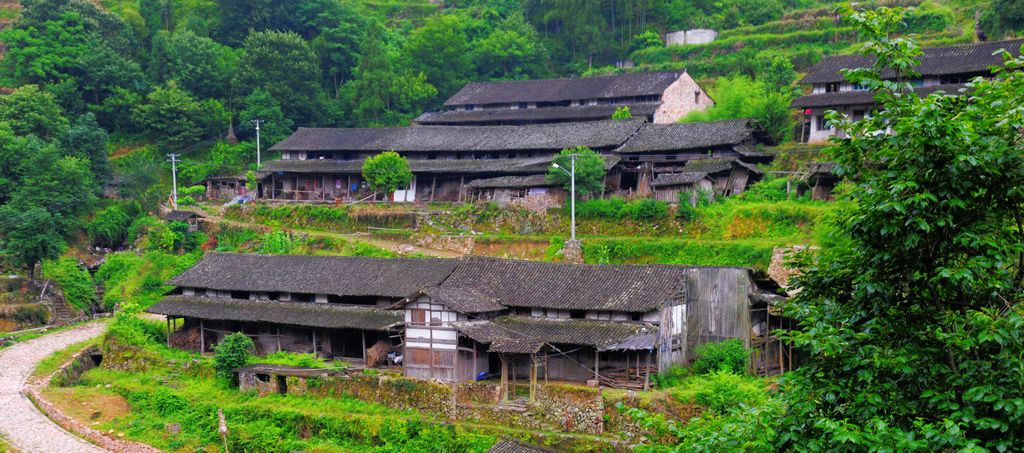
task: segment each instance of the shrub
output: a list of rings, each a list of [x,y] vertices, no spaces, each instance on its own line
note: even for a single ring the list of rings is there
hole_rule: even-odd
[[[63,292],[65,301],[71,306],[81,310],[86,310],[96,302],[96,292],[93,279],[89,272],[75,259],[71,257],[63,257],[56,261],[44,266],[44,275],[58,284]]]
[[[740,199],[750,201],[784,201],[787,197],[786,191],[787,181],[785,178],[775,178],[760,181],[752,185],[740,195]]]
[[[128,236],[129,230],[141,209],[136,202],[121,204],[116,204],[98,212],[94,218],[85,225],[85,230],[92,240],[93,244],[101,247],[116,248],[124,244]]]
[[[229,380],[234,380],[233,370],[245,365],[255,350],[255,346],[251,338],[248,337],[240,332],[237,332],[226,336],[215,348],[214,363],[214,367],[220,377]]]
[[[685,379],[691,376],[691,370],[685,367],[677,365],[672,365],[667,371],[653,375],[651,379],[655,382],[655,387],[663,389],[679,386]]]
[[[44,325],[48,322],[49,316],[49,311],[42,304],[29,304],[27,305],[20,305],[15,309],[13,317],[15,321],[22,325]]]
[[[579,219],[620,219],[623,208],[626,204],[624,199],[617,197],[605,199],[595,199],[576,203],[576,214]]]
[[[106,334],[108,339],[112,339],[122,344],[144,347],[153,344],[162,343],[166,341],[166,332],[164,327],[157,322],[150,322],[139,318],[131,311],[120,311],[115,318],[114,322],[110,324]]]
[[[686,221],[692,221],[696,219],[698,215],[698,209],[691,204],[691,192],[680,192],[678,196],[678,207],[676,211],[676,217],[681,220]]]
[[[668,205],[666,202],[650,199],[643,199],[630,202],[625,205],[620,216],[638,221],[645,222],[661,220],[668,217]]]
[[[747,368],[750,354],[739,339],[730,339],[719,342],[700,345],[695,348],[697,359],[693,362],[692,366],[694,373],[705,374],[725,370],[739,374],[745,373]]]
[[[762,403],[768,398],[765,388],[758,380],[747,378],[724,368],[704,377],[694,393],[694,400],[699,404],[718,414],[724,414],[742,404],[751,405]]]
[[[292,251],[295,245],[292,239],[287,233],[280,231],[275,231],[265,235],[264,237],[259,251],[264,254],[286,254]]]

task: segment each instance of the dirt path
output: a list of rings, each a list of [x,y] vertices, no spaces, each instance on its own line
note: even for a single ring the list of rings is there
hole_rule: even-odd
[[[399,253],[418,253],[429,256],[447,258],[456,258],[462,255],[453,252],[421,247],[394,241],[377,238],[365,233],[343,233],[329,232],[290,227],[281,227],[286,230],[308,235],[314,237],[332,238],[365,242],[375,246]],[[237,228],[260,229],[268,228],[268,225],[226,219],[200,210],[192,210],[200,215],[203,221],[218,224],[223,223]]]
[[[22,392],[31,373],[43,359],[69,346],[101,335],[106,329],[106,322],[93,322],[61,332],[46,335],[14,345],[0,352],[0,411],[0,435],[13,447],[25,453],[48,452],[106,452],[101,449],[64,430],[41,413],[36,408]]]

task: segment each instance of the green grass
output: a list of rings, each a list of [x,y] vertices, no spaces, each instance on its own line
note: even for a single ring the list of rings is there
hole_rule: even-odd
[[[55,372],[75,354],[93,345],[98,345],[100,342],[100,337],[95,338],[76,343],[52,354],[41,361],[33,371],[30,379],[36,379],[44,377]]]

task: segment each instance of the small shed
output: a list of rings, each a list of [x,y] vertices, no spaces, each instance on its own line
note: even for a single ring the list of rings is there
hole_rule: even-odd
[[[163,219],[168,222],[183,222],[189,224],[189,231],[196,231],[198,228],[199,214],[191,211],[181,210],[172,210],[163,216]]]
[[[673,204],[679,203],[681,194],[689,194],[689,202],[691,206],[696,206],[697,202],[697,194],[701,189],[713,194],[714,190],[714,182],[706,173],[698,172],[682,172],[680,173],[673,173],[659,174],[651,184],[653,191],[654,198]]]
[[[564,191],[555,184],[548,182],[545,174],[537,174],[522,176],[505,176],[474,180],[468,183],[466,187],[470,192],[472,200],[493,201],[501,205],[506,205],[513,200],[531,197],[538,198],[542,197],[549,198],[554,202],[564,201],[565,196]]]
[[[212,176],[207,178],[204,182],[206,189],[206,198],[209,200],[228,200],[240,195],[244,195],[248,192],[245,186],[246,180],[243,175],[224,175],[220,176]]]
[[[833,190],[840,180],[840,176],[836,174],[837,164],[833,162],[810,162],[800,172],[800,177],[799,184],[797,188],[798,196],[802,196],[810,189],[811,195],[812,200],[831,200]]]
[[[737,195],[743,192],[747,186],[763,178],[763,172],[754,165],[736,158],[728,158],[716,158],[696,159],[687,161],[684,167],[684,172],[698,172],[707,174],[713,181],[715,192],[725,196]]]

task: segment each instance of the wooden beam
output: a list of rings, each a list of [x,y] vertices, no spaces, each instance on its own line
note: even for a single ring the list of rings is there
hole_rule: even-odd
[[[279,324],[276,328],[277,333],[276,338],[277,336],[277,350],[279,353],[282,349],[281,340],[281,334],[280,327]]]
[[[368,366],[367,361],[367,351],[366,344],[365,331],[360,330],[360,332],[362,348],[362,356],[364,364],[364,366]]]
[[[529,396],[530,402],[535,401],[537,382],[537,360],[535,354],[531,354],[530,359],[530,375],[529,379],[530,381]]]
[[[166,338],[167,347],[170,348],[171,344],[171,318],[169,315],[166,319],[167,340]]]
[[[317,337],[316,332],[318,331],[314,328],[313,330],[312,328],[313,348],[313,355],[315,359],[317,356]]]
[[[475,382],[478,372],[477,365],[478,359],[477,354],[477,345],[476,341],[473,341],[473,357],[472,362],[473,366],[472,368],[473,372],[472,376],[470,380]]]
[[[205,338],[204,323],[202,319],[200,319],[200,343],[201,348],[200,349],[200,354],[205,353]]]
[[[647,352],[647,364],[645,376],[644,387],[645,392],[650,389],[650,374],[651,358],[653,354],[653,351],[649,350]]]
[[[432,176],[431,192],[430,194],[429,201],[433,201],[435,196],[436,184],[436,174]]]
[[[506,358],[503,354],[499,356],[501,361],[501,381],[500,385],[501,401],[508,401],[508,366]]]
[[[595,346],[594,370],[594,378],[596,382],[597,380],[597,387],[600,387],[599,380],[599,352]]]

